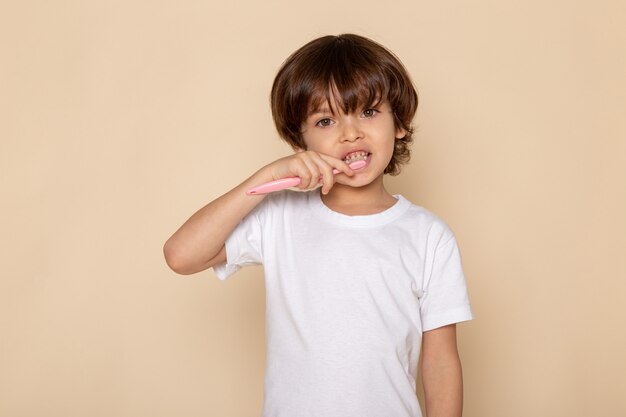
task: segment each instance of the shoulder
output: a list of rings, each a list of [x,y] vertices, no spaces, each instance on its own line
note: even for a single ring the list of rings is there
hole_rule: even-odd
[[[265,203],[269,206],[276,208],[284,207],[299,206],[307,204],[309,196],[309,192],[300,192],[286,189],[276,192],[270,193],[266,198]]]
[[[454,232],[444,219],[437,214],[422,206],[416,204],[408,200],[402,196],[397,196],[409,202],[409,207],[403,219],[420,231],[420,233],[427,235],[429,241],[436,241],[441,244],[444,244],[454,238]]]
[[[281,215],[288,212],[300,209],[307,204],[308,198],[308,193],[304,192],[298,192],[290,190],[282,190],[280,191],[271,193],[266,196],[263,202],[262,202],[255,208],[254,213],[258,218],[265,218],[272,215]]]

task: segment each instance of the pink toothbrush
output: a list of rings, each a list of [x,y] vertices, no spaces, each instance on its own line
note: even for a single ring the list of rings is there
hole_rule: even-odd
[[[266,194],[272,192],[281,190],[299,185],[301,181],[301,177],[289,177],[269,182],[249,189],[246,193],[248,195],[253,195]],[[361,160],[349,164],[350,168],[354,170],[357,170],[364,167],[367,161]],[[339,174],[341,171],[337,169],[333,169],[333,174]]]

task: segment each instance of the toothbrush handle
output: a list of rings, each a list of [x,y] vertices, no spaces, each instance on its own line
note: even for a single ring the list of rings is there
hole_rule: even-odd
[[[263,184],[250,189],[245,193],[248,195],[254,195],[265,194],[281,190],[292,187],[298,186],[301,182],[301,177],[288,177],[269,182]],[[337,169],[333,169],[333,174],[337,174],[341,172]]]
[[[281,190],[299,185],[301,181],[301,177],[289,177],[281,179],[273,181],[254,187],[250,189],[245,193],[248,195],[255,195],[266,194],[272,192]],[[366,162],[362,160],[356,161],[350,164],[349,165],[351,169],[356,170],[363,168],[366,164]],[[337,176],[341,171],[335,168],[332,173]]]
[[[289,177],[265,183],[247,190],[246,195],[256,195],[265,194],[281,190],[299,185],[301,181],[301,177]]]

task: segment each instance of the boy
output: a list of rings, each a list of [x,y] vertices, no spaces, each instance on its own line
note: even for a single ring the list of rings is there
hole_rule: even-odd
[[[455,323],[472,319],[457,245],[453,233],[437,216],[399,196],[389,195],[382,181],[385,173],[397,175],[401,164],[408,160],[412,121],[417,107],[417,95],[403,65],[387,49],[366,38],[350,34],[317,38],[291,55],[277,74],[271,93],[272,114],[280,136],[290,144],[296,153],[266,165],[241,184],[195,213],[165,244],[164,253],[169,266],[180,274],[192,274],[212,267],[219,278],[224,279],[245,265],[264,264],[266,286],[267,360],[263,417],[415,417],[421,415],[416,393],[417,366],[421,347],[423,383],[428,417],[459,417],[462,409],[462,381],[460,361],[457,352]],[[292,176],[301,177],[300,192],[286,190],[267,195],[246,195],[246,190],[262,183]],[[366,166],[354,171],[348,164],[363,159]]]

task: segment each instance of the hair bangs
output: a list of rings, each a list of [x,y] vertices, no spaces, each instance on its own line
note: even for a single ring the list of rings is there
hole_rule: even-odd
[[[312,83],[311,91],[306,92],[308,104],[308,113],[311,114],[324,108],[334,114],[339,110],[347,114],[366,108],[375,107],[383,101],[387,100],[390,92],[390,86],[381,69],[370,63],[365,63],[358,65],[349,58],[339,62],[329,59],[321,72],[315,75],[317,79]]]

